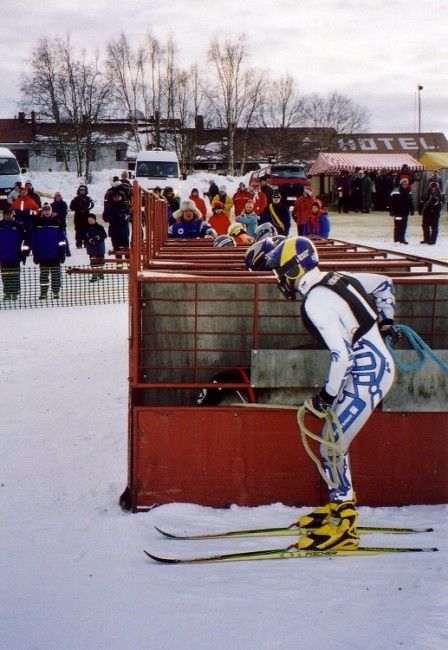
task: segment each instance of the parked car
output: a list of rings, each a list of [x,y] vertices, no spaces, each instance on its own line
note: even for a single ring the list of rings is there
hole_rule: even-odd
[[[295,163],[272,163],[252,172],[249,182],[250,186],[256,185],[260,178],[266,177],[270,185],[281,193],[283,202],[289,206],[293,205],[297,197],[303,195],[305,186],[311,187],[310,181],[307,175],[303,164]]]

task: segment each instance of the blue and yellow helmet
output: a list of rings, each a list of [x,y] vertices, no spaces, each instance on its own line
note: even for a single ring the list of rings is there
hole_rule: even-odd
[[[246,265],[249,270],[268,270],[266,263],[267,255],[274,250],[276,245],[271,238],[264,238],[253,244],[247,251],[245,257],[245,261]]]
[[[317,251],[314,245],[309,239],[300,236],[288,238],[281,242],[270,252],[266,255],[266,268],[276,270],[278,276],[287,278],[289,280],[299,280],[305,273],[318,266],[319,259]]]

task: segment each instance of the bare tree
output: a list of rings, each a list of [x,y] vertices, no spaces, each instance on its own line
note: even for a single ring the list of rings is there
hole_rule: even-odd
[[[143,48],[138,48],[136,52],[132,52],[128,39],[122,32],[118,39],[110,41],[107,45],[107,68],[110,82],[115,91],[119,106],[123,108],[130,122],[135,143],[138,150],[142,148],[138,125],[139,114],[143,101],[143,66],[145,55]]]
[[[334,130],[333,136],[327,137],[327,141],[322,143],[324,147],[330,146],[338,135],[343,134],[350,134],[359,131],[365,130],[369,123],[370,115],[366,108],[354,103],[348,96],[334,92],[326,97],[314,94],[305,99],[305,117],[306,125],[315,128],[325,128]]]
[[[246,117],[252,113],[256,99],[255,89],[260,79],[254,75],[253,71],[246,67],[247,54],[244,35],[241,35],[236,41],[228,39],[223,42],[216,39],[211,42],[208,53],[209,60],[213,63],[216,75],[215,82],[208,91],[208,97],[215,114],[218,126],[225,129],[227,133],[227,162],[228,172],[233,174],[235,165],[235,138],[236,130]],[[247,120],[243,126],[247,126]]]

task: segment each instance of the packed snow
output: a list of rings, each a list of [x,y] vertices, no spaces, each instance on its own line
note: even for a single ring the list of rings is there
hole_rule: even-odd
[[[188,557],[195,554],[283,546],[286,538],[192,541],[175,541],[162,538],[154,529],[154,525],[180,532],[288,525],[307,510],[276,504],[255,508],[233,507],[221,510],[176,503],[138,514],[123,512],[117,503],[127,479],[127,341],[128,315],[126,305],[0,311],[3,344],[1,353],[2,403],[0,480],[1,508],[0,547],[0,648],[7,650],[132,650],[317,648],[367,650],[403,648],[440,650],[448,648],[447,505],[376,508],[360,507],[361,525],[433,526],[435,532],[398,537],[369,536],[371,545],[438,546],[439,553],[327,559],[321,558],[210,565],[157,565],[143,554],[144,547],[164,555]],[[391,243],[391,217],[376,215],[332,215],[333,237],[383,246]],[[59,189],[68,202],[75,194],[79,181],[73,174],[40,173],[31,175],[36,189],[50,194]],[[422,255],[418,216],[411,219],[408,247],[390,245],[390,249]],[[95,174],[89,193],[100,204],[115,171]],[[424,249],[427,256],[446,260],[448,238],[446,218],[443,214],[439,244]],[[185,197],[193,186],[206,191],[209,174],[188,179],[181,187]],[[70,262],[87,263],[85,252],[75,250]],[[233,192],[240,179],[226,178],[225,185]]]

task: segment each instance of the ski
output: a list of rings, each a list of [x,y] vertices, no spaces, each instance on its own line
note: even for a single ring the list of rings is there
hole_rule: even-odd
[[[214,563],[225,562],[284,559],[328,557],[333,558],[335,557],[362,556],[414,552],[434,552],[439,550],[434,547],[423,548],[411,547],[359,547],[354,550],[332,549],[334,550],[318,550],[296,549],[291,547],[289,548],[279,548],[263,550],[249,551],[238,552],[234,553],[198,556],[190,558],[177,558],[163,557],[155,554],[147,550],[144,551],[147,556],[158,563],[173,564]]]
[[[295,536],[305,534],[311,530],[297,527],[293,525],[289,527],[263,528],[234,530],[223,532],[212,532],[196,534],[177,534],[164,530],[157,526],[154,528],[162,535],[171,539],[188,540],[212,539],[246,537],[281,536]],[[418,528],[390,527],[358,526],[357,533],[362,535],[369,534],[407,534],[416,533],[433,532],[433,528]]]

